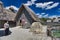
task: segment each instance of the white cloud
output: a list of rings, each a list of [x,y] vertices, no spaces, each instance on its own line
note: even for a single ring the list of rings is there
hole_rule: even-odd
[[[30,0],[33,1],[38,1],[36,0]]]
[[[48,16],[48,14],[42,13],[41,14],[39,13],[35,14],[40,18],[44,17],[45,18],[49,17]],[[45,14],[45,15],[44,16],[44,14]]]
[[[41,14],[39,13],[35,14],[38,16]]]
[[[44,9],[50,9],[58,6],[59,5],[58,1],[57,3],[55,3],[51,1],[49,2],[41,3],[37,3],[35,4],[37,8],[38,7]],[[51,4],[53,5],[50,5]]]
[[[15,6],[12,5],[5,8],[6,9],[10,9],[8,8],[12,7],[16,10],[18,11],[18,9],[20,9]]]
[[[52,1],[50,2],[40,3],[36,3],[36,7],[42,8],[43,9],[47,7],[48,5],[54,3]]]
[[[40,18],[42,18],[42,15],[37,16]]]
[[[40,18],[42,18],[42,15],[39,13],[35,14]]]
[[[38,1],[36,0],[31,0],[32,4],[35,4],[35,1]]]
[[[41,13],[43,15],[46,13]]]
[[[30,1],[26,1],[28,2],[23,5],[31,6],[32,4],[32,2]]]
[[[46,18],[48,17],[48,14],[47,14],[42,17]]]
[[[58,6],[59,4],[60,3],[55,3],[51,6],[47,6],[46,10],[47,9],[51,9]]]
[[[30,6],[36,3],[34,2],[38,0],[30,0],[32,1],[27,1],[27,3],[23,4],[29,6]]]
[[[48,17],[52,19],[55,18],[60,17],[60,14],[59,16],[57,15],[53,15]]]

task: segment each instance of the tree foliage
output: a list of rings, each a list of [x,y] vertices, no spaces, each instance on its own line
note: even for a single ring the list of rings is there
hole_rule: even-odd
[[[40,18],[40,21],[41,19],[44,23],[45,22],[49,19],[51,18]]]

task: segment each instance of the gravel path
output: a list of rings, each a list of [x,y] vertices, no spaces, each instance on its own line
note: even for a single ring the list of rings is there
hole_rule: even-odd
[[[47,40],[51,40],[51,38],[49,37],[43,37],[44,38],[42,39],[41,39],[42,37],[43,36],[41,36],[33,35],[30,31],[29,33],[29,29],[24,29],[16,27],[14,28],[10,28],[10,30],[12,33],[10,35],[6,36],[0,36],[0,40]],[[0,29],[0,31],[3,31],[1,32],[0,33],[0,35],[2,35],[4,31],[2,30],[4,29]]]

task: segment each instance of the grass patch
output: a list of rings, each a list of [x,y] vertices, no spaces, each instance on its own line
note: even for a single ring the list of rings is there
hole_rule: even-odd
[[[56,30],[58,31],[54,31],[53,34],[54,37],[60,37],[60,30]]]
[[[56,32],[54,32],[53,35],[55,37],[60,37],[60,33]]]

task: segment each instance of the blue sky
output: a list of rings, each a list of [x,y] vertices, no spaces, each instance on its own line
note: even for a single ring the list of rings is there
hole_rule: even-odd
[[[10,6],[14,6],[16,9],[20,7],[22,3],[23,3],[31,8],[38,16],[39,17],[56,17],[60,16],[60,1],[58,0],[0,0],[1,1],[3,2],[4,6],[5,8],[6,6],[6,8]]]

